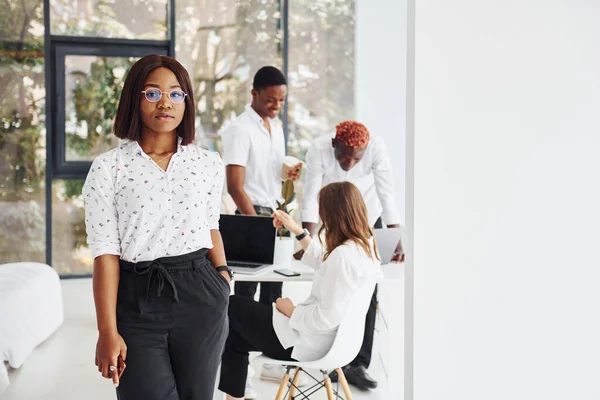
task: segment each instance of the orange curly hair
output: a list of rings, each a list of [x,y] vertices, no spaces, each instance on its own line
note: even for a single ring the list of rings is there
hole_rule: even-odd
[[[362,123],[355,121],[344,121],[336,126],[336,139],[345,145],[357,149],[361,149],[367,146],[370,139],[370,134],[367,128]]]

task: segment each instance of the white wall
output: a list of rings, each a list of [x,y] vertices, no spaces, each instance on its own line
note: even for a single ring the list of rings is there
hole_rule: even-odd
[[[355,42],[355,97],[356,119],[366,125],[372,134],[382,137],[386,143],[394,172],[396,201],[402,222],[404,222],[405,198],[404,184],[405,168],[405,115],[406,93],[405,89],[406,77],[406,0],[355,0],[356,21]]]
[[[406,66],[407,22],[407,0],[355,0],[356,21],[355,40],[355,96],[356,118],[367,126],[372,134],[382,137],[387,146],[394,174],[395,186],[395,199],[403,224],[405,220],[405,180],[406,150],[405,141],[406,113]],[[390,296],[388,300],[399,298],[397,304],[381,304],[388,316],[389,323],[385,350],[388,354],[386,368],[389,379],[385,382],[382,376],[377,377],[380,381],[379,393],[381,399],[401,399],[404,388],[404,362],[403,317],[402,308],[404,303],[402,287],[400,282],[395,290],[399,296]],[[373,364],[377,362],[375,353]]]
[[[494,1],[472,0],[416,0],[414,182],[414,257],[409,258],[409,267],[414,266],[414,400],[600,399],[600,39],[600,2],[591,0],[514,0]]]

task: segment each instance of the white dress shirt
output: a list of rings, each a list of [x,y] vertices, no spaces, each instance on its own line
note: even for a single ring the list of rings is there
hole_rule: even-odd
[[[391,165],[382,138],[372,136],[361,160],[349,171],[344,171],[335,158],[334,149],[332,145],[332,136],[327,135],[316,139],[308,150],[306,157],[305,180],[303,195],[302,222],[319,223],[318,194],[322,186],[335,182],[348,181],[356,185],[362,194],[367,209],[369,222],[372,227],[380,216],[386,225],[400,224],[400,219],[394,200],[394,186]]]
[[[292,354],[293,358],[300,361],[313,361],[321,358],[328,352],[332,345],[339,325],[347,310],[348,306],[362,285],[373,283],[383,276],[379,261],[368,256],[361,247],[352,241],[348,241],[344,244],[339,246],[323,261],[323,247],[318,240],[313,239],[303,255],[302,262],[316,269],[310,296],[303,302],[297,305],[290,319],[273,307],[273,326],[279,340],[284,348],[294,347]]]
[[[221,197],[224,184],[224,167],[218,153],[208,151],[193,144],[182,146],[180,139],[176,153],[172,157],[166,171],[162,170],[141,148],[136,141],[126,141],[118,147],[99,156],[93,162],[83,189],[85,204],[87,239],[94,257],[105,254],[119,255],[121,259],[131,262],[149,261],[162,257],[186,254],[202,248],[213,248],[210,231],[219,227]]]
[[[239,115],[227,129],[222,133],[223,157],[225,165],[237,165],[245,167],[245,176],[244,189],[253,204],[266,207],[271,207],[275,200],[281,199],[281,192],[282,182],[280,177],[285,155],[285,142],[281,121],[277,118],[269,119],[271,133],[266,129],[262,119],[250,105],[246,105],[245,112]]]

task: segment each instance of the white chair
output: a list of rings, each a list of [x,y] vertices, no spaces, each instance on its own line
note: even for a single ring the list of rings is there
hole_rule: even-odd
[[[339,326],[332,346],[326,355],[321,359],[309,362],[277,360],[262,356],[266,364],[287,366],[287,371],[281,381],[275,400],[283,400],[286,394],[286,387],[290,386],[288,400],[294,399],[295,391],[299,390],[303,398],[307,398],[324,386],[329,400],[338,399],[338,394],[334,392],[328,373],[334,370],[338,373],[338,378],[347,400],[352,400],[352,395],[341,367],[350,363],[357,355],[362,344],[364,334],[366,314],[375,288],[375,281],[362,284],[351,302]],[[297,388],[300,372],[308,368],[319,369],[323,374],[323,380],[319,381],[315,379],[317,384],[304,391]],[[293,381],[289,380],[292,367],[296,367]],[[304,393],[312,389],[311,393]]]

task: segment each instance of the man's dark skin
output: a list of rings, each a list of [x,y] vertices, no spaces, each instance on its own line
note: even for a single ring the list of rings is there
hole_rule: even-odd
[[[258,115],[263,119],[263,123],[268,132],[271,133],[269,118],[276,118],[285,102],[287,88],[286,84],[278,86],[269,86],[259,90],[251,89],[252,101],[251,106]],[[235,203],[240,213],[244,215],[257,215],[254,207],[244,188],[246,168],[238,165],[229,165],[226,167],[227,187],[228,191]],[[288,172],[288,179],[296,180],[300,177],[301,164],[299,164]]]
[[[363,158],[366,148],[358,149],[348,146],[334,138],[332,141],[332,146],[334,149],[334,155],[340,166],[345,171],[349,171]],[[404,255],[401,244],[399,242],[391,261],[394,262],[404,262]],[[302,222],[302,226],[308,230],[311,237],[314,237],[317,230],[317,224],[310,222]],[[294,258],[300,260],[305,252],[302,250],[294,254]],[[388,224],[387,228],[399,228],[400,224]]]

